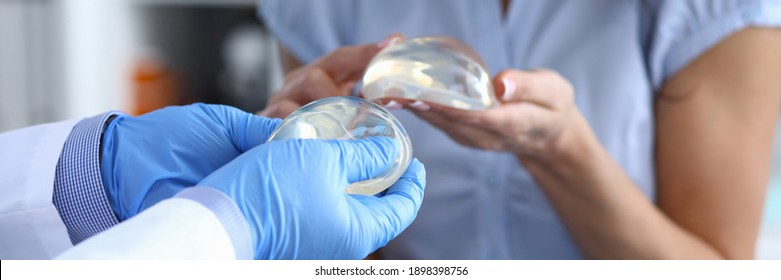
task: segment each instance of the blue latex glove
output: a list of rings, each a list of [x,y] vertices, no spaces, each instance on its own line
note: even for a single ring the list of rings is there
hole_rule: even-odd
[[[193,186],[210,174],[242,153],[265,142],[281,120],[255,116],[232,107],[220,105],[195,104],[187,106],[168,107],[137,117],[119,116],[111,122],[104,132],[102,141],[101,174],[111,207],[121,220],[129,218],[160,201],[174,195],[183,188]]]
[[[207,177],[198,185],[211,187],[221,190],[235,201],[248,222],[251,231],[256,259],[360,259],[382,246],[402,232],[413,221],[422,202],[425,183],[425,171],[423,165],[415,158],[402,177],[382,195],[374,196],[352,195],[345,193],[345,189],[350,183],[369,179],[378,175],[388,168],[398,154],[398,144],[388,137],[371,137],[359,140],[296,140],[274,141],[257,147],[245,153]]]

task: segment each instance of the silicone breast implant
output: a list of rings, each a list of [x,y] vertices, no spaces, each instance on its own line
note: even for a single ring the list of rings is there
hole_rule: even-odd
[[[384,136],[389,137],[399,142],[400,150],[397,157],[388,170],[376,177],[369,180],[353,183],[346,188],[346,192],[352,194],[374,195],[386,189],[396,182],[407,168],[412,158],[412,149],[409,137],[403,127],[393,115],[385,109],[370,101],[355,97],[329,97],[312,102],[300,108],[285,118],[275,131],[270,135],[268,142],[273,141],[291,139],[331,139],[344,140],[357,139],[375,136]]]
[[[498,105],[489,75],[482,61],[474,51],[461,42],[445,37],[421,37],[387,47],[375,56],[368,66],[363,78],[363,96],[370,100],[387,99],[403,99],[420,100],[466,110],[482,110]]]

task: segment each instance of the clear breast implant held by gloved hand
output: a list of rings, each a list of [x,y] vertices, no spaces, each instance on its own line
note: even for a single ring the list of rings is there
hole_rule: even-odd
[[[369,64],[362,81],[363,85],[362,91],[365,98],[371,100],[403,99],[424,101],[466,110],[484,110],[498,105],[490,77],[482,60],[471,48],[456,40],[445,37],[420,37],[387,47],[375,56]]]
[[[374,195],[386,189],[398,180],[407,168],[412,158],[412,149],[409,137],[403,127],[393,115],[385,109],[370,101],[355,97],[341,96],[321,99],[310,103],[289,114],[271,135],[268,141],[273,141],[291,139],[329,139],[344,140],[357,139],[375,136],[386,136],[398,141],[400,149],[397,158],[385,172],[372,179],[351,184],[346,188],[346,192],[352,194]]]

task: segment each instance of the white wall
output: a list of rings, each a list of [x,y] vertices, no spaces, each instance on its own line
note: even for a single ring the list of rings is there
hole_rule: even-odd
[[[64,90],[66,98],[64,104],[64,116],[68,118],[91,115],[113,109],[130,110],[131,68],[136,49],[137,35],[134,23],[135,9],[131,0],[96,1],[90,0],[61,0],[62,8],[64,48],[62,50],[64,61]]]
[[[0,5],[0,132],[34,124],[90,115],[113,109],[126,110],[130,108],[129,99],[131,65],[137,43],[134,20],[136,8],[133,0],[94,1],[90,0],[1,0]]]
[[[62,99],[61,85],[62,81],[60,56],[57,52],[60,48],[57,12],[53,0],[0,0],[0,132],[32,124],[54,120],[61,118],[61,111],[53,104],[59,104]]]

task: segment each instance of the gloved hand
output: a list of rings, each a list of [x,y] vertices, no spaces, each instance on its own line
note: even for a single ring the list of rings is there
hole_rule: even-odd
[[[108,125],[102,138],[101,174],[110,204],[120,220],[125,220],[160,201],[174,195],[183,188],[193,186],[207,176],[245,151],[265,142],[281,120],[255,116],[232,107],[220,105],[194,104],[187,106],[168,107],[137,117],[119,116]]]
[[[358,259],[366,256],[398,235],[413,221],[422,202],[425,183],[425,171],[423,165],[415,158],[401,178],[383,194],[375,196],[345,194],[347,184],[372,178],[387,169],[396,157],[399,148],[396,142],[386,137],[372,137],[358,140],[295,140],[275,141],[257,147],[243,154],[204,179],[199,185],[216,188],[225,193],[235,201],[248,222],[253,240],[255,259]]]

